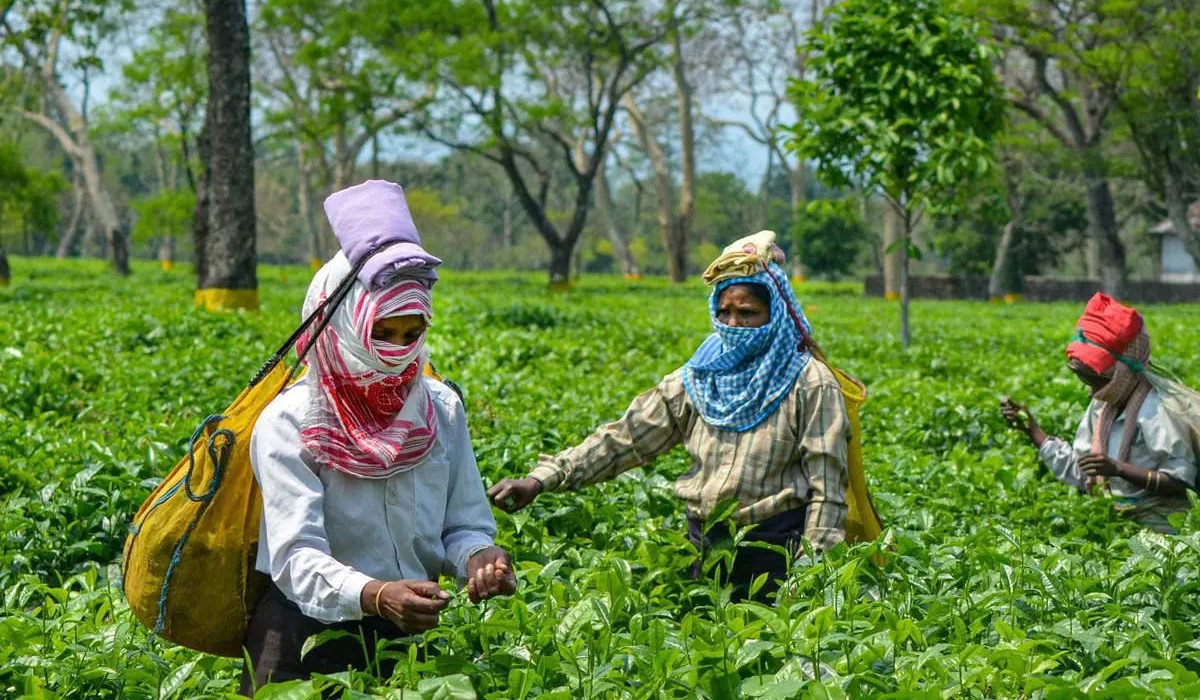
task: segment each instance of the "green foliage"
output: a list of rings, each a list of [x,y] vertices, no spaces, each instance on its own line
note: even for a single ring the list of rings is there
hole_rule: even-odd
[[[404,652],[392,679],[351,672],[269,688],[260,697],[304,697],[321,687],[353,697],[538,697],[722,698],[735,697],[1191,697],[1200,691],[1200,581],[1200,510],[1181,521],[1179,536],[1160,537],[1116,519],[1105,499],[1080,497],[1047,477],[1028,442],[1004,428],[996,403],[1002,394],[1027,401],[1050,432],[1070,435],[1086,402],[1086,391],[1062,364],[1062,348],[1079,311],[1075,304],[998,306],[969,302],[916,302],[926,345],[904,353],[878,323],[894,306],[815,282],[799,289],[818,338],[835,361],[864,379],[871,393],[863,413],[867,477],[889,530],[880,543],[836,549],[816,563],[796,562],[780,605],[730,604],[719,581],[688,579],[692,554],[671,480],[691,466],[685,454],[673,451],[651,467],[576,494],[545,495],[526,512],[498,515],[499,541],[513,553],[522,587],[516,596],[475,606],[457,594],[440,627],[424,637],[425,660]],[[239,663],[192,653],[152,639],[128,612],[117,587],[115,563],[132,511],[179,456],[195,423],[226,404],[295,323],[309,272],[298,268],[263,268],[260,314],[204,314],[192,309],[190,280],[139,263],[131,280],[114,280],[97,264],[19,259],[20,281],[0,293],[0,532],[0,690],[9,697],[112,698],[223,697],[236,689]],[[569,294],[552,295],[534,275],[448,273],[437,287],[431,349],[440,370],[464,386],[473,442],[486,482],[526,472],[538,456],[577,441],[686,359],[709,331],[703,286],[587,277]],[[1183,362],[1200,339],[1200,308],[1144,307],[1157,355],[1195,386],[1200,374]]]
[[[1067,252],[1074,250],[1082,243],[1087,224],[1083,201],[1077,188],[1064,183],[1056,185],[1049,184],[1040,176],[1025,178],[1018,186],[1024,216],[1015,247],[1011,254],[1016,276],[1043,274],[1061,263]],[[995,262],[997,246],[1004,227],[1011,219],[1011,213],[1005,203],[1003,185],[993,179],[952,216],[940,217],[934,221],[928,240],[931,250],[943,259],[952,274],[989,275]]]
[[[940,0],[849,0],[834,7],[826,29],[811,32],[807,48],[815,54],[810,64],[813,77],[793,82],[792,94],[800,114],[791,148],[816,162],[820,176],[832,186],[848,188],[859,183],[872,190],[879,189],[906,212],[920,208],[946,208],[970,181],[985,176],[992,163],[991,139],[1001,126],[1002,112],[997,81],[991,66],[991,50],[982,41],[982,28]]]
[[[1135,40],[1124,39],[1119,48],[1110,46],[1109,54],[1116,54],[1124,69],[1119,75],[1123,78],[1118,95],[1118,107],[1123,127],[1136,147],[1141,178],[1147,182],[1161,201],[1176,198],[1183,207],[1189,205],[1200,185],[1200,154],[1195,146],[1200,140],[1200,96],[1196,95],[1200,77],[1200,59],[1194,49],[1200,38],[1200,7],[1194,2],[1159,1],[1140,4],[1137,8],[1125,8],[1131,17],[1126,30]]]
[[[0,248],[5,238],[30,232],[53,236],[58,219],[58,195],[68,187],[65,181],[58,173],[46,173],[27,168],[17,145],[10,143],[0,143]]]
[[[166,190],[154,195],[131,201],[130,206],[137,217],[131,231],[131,238],[136,243],[142,243],[166,236],[186,236],[191,230],[193,213],[195,208],[195,193],[189,190]]]
[[[336,167],[351,167],[370,137],[393,125],[415,107],[420,90],[405,79],[424,70],[414,42],[422,41],[420,32],[404,22],[410,10],[405,3],[371,2],[349,4],[322,0],[271,0],[263,3],[255,19],[255,33],[263,37],[263,51],[272,54],[277,74],[257,86],[271,101],[265,115],[271,139],[290,147],[295,140],[306,144],[322,163],[328,183]],[[389,34],[381,43],[404,54],[397,56],[373,42],[379,32]]]
[[[531,224],[550,250],[550,281],[567,282],[571,259],[585,224],[599,159],[605,157],[621,100],[659,65],[655,50],[664,37],[675,6],[657,7],[638,1],[477,3],[458,0],[433,0],[408,8],[364,29],[364,37],[396,64],[412,67],[433,96],[413,119],[416,127],[425,137],[441,145],[485,159],[500,167]],[[396,35],[417,28],[422,33],[415,42],[397,42]]]
[[[917,219],[925,212],[949,213],[957,210],[993,165],[992,139],[1003,124],[998,84],[980,24],[958,13],[957,8],[942,0],[849,0],[834,7],[825,29],[811,30],[808,40],[811,76],[792,83],[791,92],[800,116],[790,146],[804,158],[815,160],[819,176],[833,187],[849,188],[857,183],[869,192],[880,191],[891,204],[902,222],[902,235],[894,244],[904,253],[900,276],[902,342],[906,348],[910,341],[907,267],[909,258],[921,255],[910,237]]]
[[[817,200],[809,203],[806,211],[798,216],[793,228],[794,254],[809,274],[835,277],[845,275],[854,268],[856,261],[866,242],[868,233],[851,200]]]
[[[199,7],[185,5],[181,7],[167,7],[132,54],[130,61],[122,67],[122,80],[115,88],[105,109],[102,130],[114,132],[136,132],[149,141],[157,141],[172,154],[172,161],[183,167],[196,168],[190,160],[196,156],[194,142],[202,127],[204,104],[207,98],[206,48],[204,36],[204,17]]]
[[[732,173],[720,172],[703,172],[697,175],[695,186],[696,208],[693,230],[697,240],[709,241],[721,247],[753,231],[747,230],[747,222],[753,220],[761,203],[747,187],[745,182]],[[699,268],[705,268],[712,258],[704,258]]]

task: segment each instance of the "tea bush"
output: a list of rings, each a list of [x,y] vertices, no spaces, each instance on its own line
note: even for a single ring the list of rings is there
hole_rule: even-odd
[[[880,542],[840,548],[818,560],[798,562],[778,606],[731,602],[717,581],[688,579],[692,553],[670,482],[689,465],[682,451],[583,493],[542,496],[527,512],[498,516],[501,543],[515,555],[522,587],[516,596],[473,606],[459,595],[418,649],[393,650],[402,660],[392,678],[350,673],[263,688],[261,698],[309,698],[321,688],[350,697],[730,698],[735,697],[1194,697],[1200,693],[1200,516],[1190,515],[1175,536],[1161,537],[1114,518],[1105,499],[1080,497],[1047,477],[1024,439],[1005,430],[997,409],[1001,395],[1026,400],[1049,432],[1070,435],[1087,400],[1083,386],[1065,370],[1062,351],[1081,305],[991,305],[969,302],[914,302],[914,348],[900,349],[892,304],[846,293],[845,286],[810,283],[798,289],[820,342],[834,362],[859,376],[870,388],[862,419],[869,480],[888,530]],[[205,314],[190,306],[192,278],[139,265],[129,280],[116,279],[98,264],[15,259],[15,285],[0,291],[0,690],[5,697],[104,698],[226,697],[235,691],[241,662],[196,654],[152,638],[132,617],[120,595],[118,558],[129,518],[154,484],[176,462],[196,422],[225,406],[295,324],[309,273],[298,268],[262,268],[260,313]],[[551,294],[537,275],[445,273],[436,290],[431,348],[437,367],[463,387],[477,456],[486,482],[524,473],[541,453],[565,447],[622,412],[631,398],[686,360],[708,331],[704,287],[586,277],[568,294]],[[1197,387],[1200,373],[1188,365],[1199,337],[1200,309],[1184,306],[1145,307],[1157,358]]]

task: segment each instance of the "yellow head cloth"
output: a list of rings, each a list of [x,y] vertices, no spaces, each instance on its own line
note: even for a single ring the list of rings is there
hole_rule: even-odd
[[[764,269],[765,263],[772,262],[782,265],[785,260],[784,252],[775,244],[776,233],[769,230],[764,230],[737,240],[725,247],[721,254],[707,268],[701,276],[706,284],[713,285],[725,279],[753,276]]]

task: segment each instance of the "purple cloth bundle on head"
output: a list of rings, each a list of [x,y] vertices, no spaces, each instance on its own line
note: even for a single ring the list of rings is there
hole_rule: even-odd
[[[369,252],[381,246],[387,246],[368,260],[358,272],[359,281],[370,287],[401,277],[423,280],[432,285],[437,279],[435,268],[443,261],[424,250],[402,188],[397,184],[381,180],[370,180],[329,195],[323,203],[326,215],[345,255],[353,266]]]

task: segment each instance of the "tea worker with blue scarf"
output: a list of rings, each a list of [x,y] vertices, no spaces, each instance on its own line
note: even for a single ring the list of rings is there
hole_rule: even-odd
[[[781,266],[784,254],[774,243],[775,233],[766,231],[735,241],[704,271],[703,280],[714,287],[708,302],[713,331],[684,365],[635,399],[620,419],[602,426],[580,443],[551,456],[545,454],[525,479],[505,479],[488,490],[494,505],[511,512],[526,507],[543,491],[576,490],[648,464],[677,445],[683,444],[693,464],[675,483],[674,492],[685,502],[690,538],[702,554],[707,544],[702,525],[720,503],[737,502],[731,518],[739,526],[754,526],[745,538],[781,545],[800,555],[805,539],[817,553],[835,546],[845,538],[848,420],[840,385],[812,339],[812,330]],[[738,598],[744,596],[751,581],[764,572],[771,574],[757,597],[766,598],[786,576],[787,558],[760,546],[739,549],[728,577]]]

